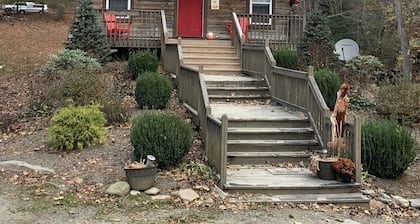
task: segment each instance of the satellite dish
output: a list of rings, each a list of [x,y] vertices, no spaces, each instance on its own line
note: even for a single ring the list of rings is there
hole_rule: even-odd
[[[359,48],[358,44],[354,41],[350,39],[340,39],[335,45],[335,49],[334,53],[338,54],[339,56],[339,60],[346,61],[346,62],[351,60],[354,57],[359,55]]]

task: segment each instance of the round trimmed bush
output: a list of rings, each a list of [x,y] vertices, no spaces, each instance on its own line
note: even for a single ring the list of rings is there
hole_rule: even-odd
[[[362,155],[363,167],[367,169],[368,173],[381,178],[394,178],[400,176],[414,160],[416,155],[416,143],[411,134],[411,129],[403,126],[400,126],[396,120],[370,120],[362,126]]]
[[[339,90],[340,86],[340,79],[337,73],[331,71],[327,69],[322,69],[320,70],[319,70],[314,73],[314,77],[319,88],[328,107],[332,110],[334,109],[335,104],[337,96],[337,91]]]
[[[273,57],[274,57],[276,61],[276,65],[282,67],[292,69],[298,69],[298,57],[297,50],[289,48],[290,47],[280,47],[282,48],[275,49],[273,52]]]
[[[158,61],[157,55],[153,52],[149,50],[141,50],[141,51],[134,52],[136,53],[130,55],[128,61],[128,69],[131,74],[133,79],[135,80],[138,76],[148,71],[153,72],[157,71],[159,62]]]
[[[104,114],[100,111],[100,107],[97,105],[92,105],[88,106],[71,106],[63,108],[57,111],[52,118],[52,125],[48,130],[48,135],[50,146],[53,150],[68,150],[81,149],[92,145],[104,143],[106,139],[106,130],[104,127],[105,121]]]
[[[192,143],[192,127],[179,116],[175,114],[158,111],[146,111],[141,115],[133,119],[131,130],[131,143],[134,148],[134,156],[136,160],[144,158],[148,155],[154,155],[160,167],[165,167],[169,165],[176,165],[180,163],[183,156],[186,154]]]
[[[170,80],[156,72],[146,72],[137,78],[136,83],[135,94],[135,98],[140,108],[153,109],[161,109],[165,108],[170,98],[172,90],[172,85]]]

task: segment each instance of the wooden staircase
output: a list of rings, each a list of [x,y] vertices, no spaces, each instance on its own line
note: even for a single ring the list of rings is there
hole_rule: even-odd
[[[228,118],[227,173],[226,182],[223,187],[226,192],[242,192],[261,193],[267,195],[277,195],[276,200],[287,202],[312,202],[358,204],[365,204],[369,200],[360,193],[360,183],[343,184],[337,181],[328,181],[312,176],[310,171],[306,168],[309,162],[309,157],[320,148],[315,132],[308,118],[305,114],[289,110],[271,102],[269,91],[266,80],[260,77],[251,77],[240,74],[240,64],[235,52],[229,41],[182,40],[182,46],[183,61],[185,65],[198,68],[198,65],[202,64],[211,110],[211,115],[219,119],[226,114]],[[283,164],[293,164],[295,166],[286,168]],[[299,200],[292,196],[300,195]]]

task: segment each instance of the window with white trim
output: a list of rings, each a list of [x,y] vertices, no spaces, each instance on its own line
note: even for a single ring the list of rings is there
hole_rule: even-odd
[[[131,0],[106,0],[106,9],[111,10],[130,10],[131,8]]]
[[[272,14],[272,0],[250,0],[250,14],[270,15]],[[271,19],[263,18],[254,18],[252,22],[251,20],[251,24],[265,24],[270,25],[271,23]]]

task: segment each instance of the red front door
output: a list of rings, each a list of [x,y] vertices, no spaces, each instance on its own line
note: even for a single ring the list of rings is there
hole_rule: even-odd
[[[178,0],[178,18],[177,35],[184,37],[202,37],[202,20],[203,4],[203,0]]]

